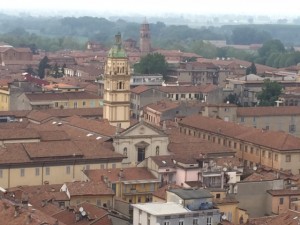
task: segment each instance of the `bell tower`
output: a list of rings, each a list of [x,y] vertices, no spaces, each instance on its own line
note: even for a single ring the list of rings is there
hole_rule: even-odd
[[[144,57],[144,55],[146,55],[151,52],[151,46],[150,33],[150,29],[149,24],[145,19],[143,23],[140,28],[140,51]]]
[[[120,32],[115,37],[115,42],[112,48],[109,50],[106,63],[105,62],[104,79],[104,99],[103,118],[108,120],[112,126],[121,126],[124,130],[130,126],[130,67],[127,55],[125,51],[122,46],[122,41]]]

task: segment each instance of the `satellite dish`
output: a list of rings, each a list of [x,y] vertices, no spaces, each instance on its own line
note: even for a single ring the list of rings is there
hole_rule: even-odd
[[[84,210],[83,207],[80,207],[79,210],[81,212],[85,211]]]
[[[84,211],[82,211],[81,214],[82,216],[86,216],[86,212]]]
[[[253,170],[256,171],[257,169],[256,165],[255,167],[254,165]]]
[[[226,172],[227,170],[226,166],[225,168],[224,166],[223,171]]]

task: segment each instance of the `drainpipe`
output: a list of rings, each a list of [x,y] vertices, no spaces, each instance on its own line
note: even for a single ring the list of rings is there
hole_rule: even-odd
[[[42,180],[42,186],[44,183],[44,162],[42,165],[42,178],[41,176]]]
[[[72,174],[72,178],[75,179],[75,168],[76,160],[74,160],[73,163]]]

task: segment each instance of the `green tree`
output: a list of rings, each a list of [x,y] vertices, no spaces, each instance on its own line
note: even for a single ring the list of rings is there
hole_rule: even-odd
[[[258,51],[259,55],[263,58],[264,58],[265,63],[267,61],[268,57],[274,53],[283,53],[285,52],[285,48],[283,44],[280,40],[268,40],[270,41],[266,41],[263,45]]]
[[[257,74],[257,70],[255,65],[253,61],[249,67],[247,67],[246,71],[246,75],[251,74]]]
[[[47,56],[45,56],[40,62],[38,68],[38,75],[42,80],[45,76],[45,69],[49,68],[49,63],[48,65],[49,60]]]
[[[158,53],[153,53],[155,54],[149,54],[144,57],[141,58],[140,62],[134,65],[134,68],[135,72],[143,74],[154,74],[158,73],[163,75],[165,78],[168,67],[168,63],[166,61],[164,56]]]
[[[28,65],[25,71],[29,74],[31,75],[35,75],[34,69],[33,69],[31,65]]]
[[[265,79],[262,89],[262,91],[257,94],[257,98],[259,101],[259,106],[273,106],[277,103],[274,101],[278,100],[279,94],[280,96],[282,89],[282,87],[278,82],[274,81],[270,81],[268,78],[266,81]]]
[[[263,43],[268,40],[271,39],[271,35],[268,32],[260,30],[247,26],[241,26],[243,27],[238,27],[233,30],[232,33],[231,39],[234,44],[244,44],[242,45],[254,44]]]
[[[236,93],[230,93],[224,100],[225,103],[229,102],[230,104],[234,104],[239,105],[239,99]]]

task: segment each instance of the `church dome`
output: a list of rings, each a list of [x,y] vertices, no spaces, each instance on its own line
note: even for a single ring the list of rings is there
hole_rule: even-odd
[[[122,48],[122,43],[121,36],[120,32],[116,35],[115,36],[115,43],[111,49],[110,49],[108,53],[108,57],[115,58],[127,58],[127,55],[123,47]]]

